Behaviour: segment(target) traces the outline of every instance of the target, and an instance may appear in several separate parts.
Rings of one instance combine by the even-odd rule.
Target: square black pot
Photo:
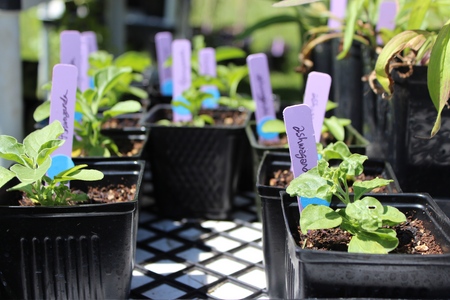
[[[87,191],[87,186],[106,186],[110,184],[136,184],[136,194],[133,200],[128,202],[101,204],[89,204],[55,207],[30,207],[18,206],[19,192],[6,192],[7,185],[0,190],[0,240],[5,241],[0,244],[0,299],[125,299],[129,296],[136,245],[138,199],[144,165],[144,161],[118,161],[114,162],[88,162],[89,167],[102,171],[105,176],[100,182],[86,182],[72,181],[71,186]],[[12,182],[7,186],[12,186]]]
[[[444,254],[436,255],[390,254],[383,255],[340,252],[336,251],[322,251],[303,249],[297,245],[295,235],[298,235],[299,213],[297,199],[289,197],[287,193],[280,193],[286,232],[286,259],[285,288],[286,298],[293,299],[316,298],[374,298],[419,299],[446,299],[450,294],[450,228],[450,221],[431,197],[427,194],[391,194],[375,196],[384,205],[390,205],[396,207],[404,212],[415,212],[415,216],[424,221],[424,225],[433,233],[443,249]],[[332,202],[332,207],[336,207],[336,203]]]

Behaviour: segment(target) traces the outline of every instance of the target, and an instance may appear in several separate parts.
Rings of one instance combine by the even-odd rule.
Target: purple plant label
[[[169,32],[160,32],[155,35],[156,52],[158,69],[160,88],[161,93],[165,96],[171,96],[173,87],[172,84],[172,70],[170,66],[165,66],[166,60],[171,56],[172,46],[172,34]]]
[[[285,51],[285,42],[283,38],[279,37],[277,38],[275,38],[272,42],[271,48],[271,52],[272,56],[277,57],[282,57]]]
[[[80,52],[80,65],[78,77],[78,88],[83,92],[90,87],[90,79],[88,75],[89,63],[89,37],[85,35],[81,35]]]
[[[272,141],[276,142],[279,140],[278,133],[274,132],[263,132],[261,129],[264,123],[268,121],[276,118],[269,70],[267,56],[261,52],[256,54],[252,54],[247,57],[247,66],[248,64],[250,83],[252,96],[256,104],[255,116],[257,124],[257,131],[260,141]]]
[[[51,94],[50,123],[58,119],[64,128],[64,132],[59,138],[65,140],[64,144],[54,151],[53,155],[60,154],[71,157],[73,140],[74,126],[74,114],[76,97],[78,72],[77,68],[71,65],[63,64],[57,64],[53,69]]]
[[[75,66],[78,70],[80,69],[81,47],[81,34],[77,31],[71,30],[61,31],[60,38],[60,64],[70,64]]]
[[[86,39],[88,47],[88,52],[90,53],[98,51],[98,47],[97,38],[95,32],[91,31],[86,31],[81,33],[81,37]]]
[[[215,49],[213,48],[207,47],[209,48],[204,48],[200,50],[198,56],[199,54],[198,60],[199,58],[199,71],[200,75],[203,75],[212,77],[216,77],[217,75],[216,70],[216,66]]]
[[[291,161],[291,168],[295,178],[306,172],[317,165],[318,156],[317,151],[311,111],[310,107],[305,104],[296,105],[290,106],[284,109],[283,114],[287,136]],[[298,198],[300,211],[308,204],[322,204],[326,200],[315,198]]]
[[[186,39],[179,39],[173,41],[172,46],[172,63],[173,85],[173,98],[177,101],[188,102],[184,97],[182,97],[182,93],[186,90],[191,86],[191,42]],[[173,121],[178,122],[184,122],[192,120],[192,116],[189,110],[183,107],[179,106],[173,106]]]
[[[341,28],[343,24],[341,22],[345,17],[347,4],[347,0],[330,0],[330,13],[331,13],[333,17],[329,17],[328,22],[328,27],[334,31],[341,31],[340,27]]]
[[[315,136],[315,141],[316,143],[320,142],[320,138],[325,114],[326,110],[326,105],[328,101],[331,84],[331,78],[329,74],[318,72],[311,72],[308,76],[304,95],[304,99],[303,103],[309,106],[311,110],[313,125]]]
[[[377,33],[378,32],[383,28],[390,29],[388,30],[393,30],[395,27],[395,20],[397,12],[397,4],[394,2],[390,2],[386,1],[380,4],[379,16],[376,28]],[[382,46],[383,42],[379,34],[377,37],[377,43]]]

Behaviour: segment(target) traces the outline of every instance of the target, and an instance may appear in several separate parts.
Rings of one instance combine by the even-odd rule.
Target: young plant
[[[86,194],[82,193],[72,193],[70,189],[66,184],[72,180],[96,181],[103,178],[103,173],[96,170],[83,169],[88,165],[79,165],[61,172],[52,178],[48,177],[46,174],[52,163],[51,154],[65,142],[57,138],[64,133],[64,129],[58,120],[42,128],[31,133],[20,143],[13,137],[5,135],[0,135],[0,157],[15,162],[9,169],[0,166],[0,188],[11,180],[16,177],[20,183],[7,190],[12,191],[16,190],[24,192],[31,201],[42,206],[47,206],[68,205],[72,202],[86,201],[88,198]]]
[[[138,101],[133,100],[119,101],[109,109],[99,112],[102,103],[105,103],[110,91],[115,88],[122,78],[131,72],[131,68],[120,68],[112,66],[99,70],[94,77],[94,88],[85,90],[83,93],[77,91],[75,110],[83,116],[81,122],[75,122],[75,134],[77,138],[74,138],[73,149],[73,156],[98,156],[109,157],[113,154],[120,156],[118,148],[112,139],[101,134],[102,125],[109,119],[123,114],[136,112],[140,110],[142,106]],[[50,101],[46,101],[36,109],[33,116],[37,123],[49,117],[50,113]]]
[[[301,232],[305,233],[309,230],[327,229],[337,227],[350,233],[352,237],[348,245],[348,252],[386,254],[396,248],[399,242],[394,229],[387,228],[387,226],[394,226],[406,221],[405,215],[396,208],[389,206],[383,206],[376,198],[369,196],[362,196],[376,188],[388,185],[392,180],[377,178],[366,181],[354,181],[352,186],[354,191],[353,198],[350,194],[348,180],[363,173],[363,163],[368,157],[358,154],[352,154],[344,158],[337,167],[330,167],[328,162],[324,159],[319,160],[318,165],[294,179],[287,188],[287,193],[293,196],[312,198],[316,197],[331,202],[332,196],[336,196],[346,207],[335,210],[327,206],[311,204],[305,207],[301,212],[300,223]]]

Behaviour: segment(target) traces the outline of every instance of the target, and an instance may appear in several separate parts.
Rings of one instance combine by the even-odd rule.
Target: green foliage
[[[421,64],[428,64],[427,82],[429,94],[437,112],[436,120],[430,135],[431,138],[440,130],[441,122],[441,115],[444,108],[448,103],[450,93],[450,20],[441,29],[437,35],[433,32],[421,30],[409,30],[401,32],[389,41],[381,52],[376,63],[375,70],[376,77],[386,96],[388,98],[392,95],[394,82],[391,77],[392,65],[402,54],[409,53],[409,61],[404,62],[406,65]],[[431,51],[428,62],[426,59],[427,55]]]
[[[23,191],[33,202],[46,206],[68,205],[70,201],[83,201],[87,200],[87,195],[83,193],[72,193],[66,184],[72,180],[96,181],[102,179],[104,174],[96,170],[83,169],[88,165],[81,165],[75,166],[58,174],[52,179],[45,175],[51,165],[52,161],[50,155],[65,142],[57,138],[64,132],[64,129],[59,121],[55,121],[47,126],[31,133],[20,144],[15,138],[5,135],[0,135],[0,157],[7,160],[13,161],[15,164],[8,169],[0,166],[0,187],[4,186],[7,182],[16,177],[20,183],[9,189],[10,191],[17,190]]]
[[[101,134],[102,125],[109,119],[119,115],[136,112],[141,109],[141,104],[137,101],[133,100],[121,101],[100,113],[99,109],[108,101],[107,99],[113,89],[120,83],[122,78],[131,72],[131,68],[121,68],[113,66],[109,66],[97,71],[94,77],[94,88],[86,90],[82,93],[78,90],[76,97],[75,111],[82,113],[82,122],[75,122],[75,136],[73,146],[73,156],[97,156],[110,157],[112,154],[120,156],[117,146],[112,139]],[[35,121],[39,122],[49,117],[50,113],[50,101],[47,101],[37,107],[33,115]]]
[[[89,76],[95,76],[96,73],[103,69],[110,67],[115,67],[119,69],[124,68],[131,68],[130,72],[125,73],[118,79],[119,81],[104,100],[105,100],[101,105],[110,107],[117,103],[120,97],[126,94],[130,94],[142,99],[148,98],[148,95],[146,91],[131,84],[134,82],[142,82],[143,78],[142,74],[151,64],[151,60],[147,53],[132,51],[126,52],[114,59],[112,54],[102,50],[90,54],[89,59],[90,68],[88,72]]]
[[[352,236],[348,249],[349,252],[386,254],[397,247],[398,241],[394,230],[386,228],[406,221],[405,215],[395,208],[390,206],[383,206],[378,200],[373,197],[363,195],[378,187],[388,185],[392,180],[377,178],[366,181],[354,181],[352,186],[354,190],[354,196],[350,197],[348,180],[363,173],[363,164],[367,157],[359,154],[351,154],[344,143],[335,143],[328,151],[315,167],[297,177],[291,182],[286,191],[292,196],[311,198],[317,197],[330,202],[333,195],[345,204],[345,208],[333,210],[329,207],[312,204],[305,207],[301,212],[300,225],[301,231],[305,233],[309,230],[334,228],[338,226],[342,229],[349,232]],[[331,167],[326,160],[332,158],[343,159],[338,166]]]

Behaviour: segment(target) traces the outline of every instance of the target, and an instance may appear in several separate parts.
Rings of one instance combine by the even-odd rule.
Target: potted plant
[[[399,33],[386,44],[379,56],[375,68],[376,79],[375,90],[391,100],[381,100],[385,106],[386,122],[380,129],[380,146],[386,160],[390,161],[398,175],[406,191],[425,191],[435,196],[446,196],[446,190],[440,180],[450,175],[448,166],[450,160],[446,146],[446,137],[449,130],[448,112],[445,108],[450,94],[448,70],[448,55],[450,26],[447,22],[437,34],[432,32],[421,30],[410,30]]]
[[[222,108],[201,110],[202,101],[212,95],[203,92],[194,84],[182,94],[187,102],[175,101],[173,105],[182,106],[190,110],[193,122],[172,123],[172,107],[168,105],[156,105],[148,114],[143,117],[143,124],[149,127],[149,134],[147,152],[152,173],[156,202],[162,214],[171,218],[198,217],[221,219],[229,217],[239,177],[240,166],[242,157],[239,152],[245,137],[244,130],[250,115],[247,110]]]
[[[118,161],[114,164],[98,162],[89,162],[85,164],[78,164],[53,176],[46,175],[52,163],[51,153],[65,142],[57,138],[65,131],[59,122],[55,121],[41,129],[32,132],[20,144],[14,137],[0,135],[0,156],[15,163],[8,169],[1,167],[0,212],[1,239],[8,242],[0,245],[0,253],[3,258],[0,263],[1,274],[0,295],[1,299],[51,299],[55,298],[124,299],[129,295],[136,240],[138,199],[144,164],[139,161]],[[122,194],[114,192],[118,187]],[[96,170],[84,169],[88,166]]]
[[[378,178],[353,184],[354,194],[350,196],[346,177],[358,175],[363,169],[362,163],[366,157],[354,154],[342,161],[338,167],[329,167],[327,163],[322,161],[314,168],[294,179],[286,190],[289,195],[299,197],[318,197],[331,202],[331,206],[313,204],[302,208],[300,217],[296,199],[282,193],[282,207],[285,220],[287,249],[286,282],[286,298],[335,297],[413,298],[430,299],[445,298],[450,293],[447,274],[450,268],[449,237],[445,234],[450,228],[450,221],[429,195],[411,194],[370,196],[363,194],[375,187],[387,184],[389,181]],[[320,231],[321,237],[327,240],[320,247],[312,236]],[[302,238],[307,235],[308,241],[302,242],[297,238],[299,219]],[[341,239],[336,241],[331,236]]]
[[[142,106],[138,101],[132,100],[120,101],[107,109],[101,111],[100,108],[108,101],[109,95],[114,94],[112,91],[119,83],[122,77],[130,75],[131,68],[119,68],[114,66],[110,66],[97,71],[94,77],[94,87],[90,88],[83,92],[78,91],[75,107],[75,111],[81,116],[80,121],[75,122],[75,133],[73,153],[74,157],[82,156],[83,157],[140,157],[144,147],[147,133],[145,129],[140,126],[126,130],[103,129],[102,126],[107,122],[113,118],[131,113],[140,111]],[[46,101],[36,109],[33,116],[36,122],[47,120],[50,114],[50,101]]]
[[[288,152],[282,152],[266,151],[259,167],[256,185],[261,204],[263,231],[263,239],[264,261],[266,272],[266,278],[269,296],[272,298],[286,298],[284,283],[284,275],[286,271],[284,262],[285,258],[285,231],[283,215],[280,203],[280,192],[285,191],[287,185],[294,178],[290,170],[291,166],[290,156]],[[392,193],[400,193],[401,191],[398,181],[389,163],[380,160],[368,159],[364,164],[364,173],[368,176],[378,176],[392,180],[385,192]],[[323,158],[327,160],[332,157],[336,158],[336,151],[342,157],[351,155],[347,147],[341,142],[328,145],[325,149],[319,150]],[[284,185],[273,184],[271,181],[275,180],[274,173],[286,175]],[[283,181],[279,179],[278,182]]]

